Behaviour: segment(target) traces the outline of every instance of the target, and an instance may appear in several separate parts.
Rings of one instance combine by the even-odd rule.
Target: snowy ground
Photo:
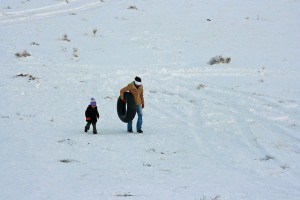
[[[300,107],[299,69],[300,13],[300,2],[283,0],[261,1],[172,0],[155,1],[119,0],[56,0],[1,0],[0,5],[0,95],[0,199],[10,200],[123,199],[152,199],[231,200],[236,199],[259,200],[263,199],[282,200],[300,200]],[[120,89],[128,84],[137,75],[142,78],[145,91],[144,134],[128,134],[124,123],[119,120],[116,111],[116,103]],[[99,135],[83,132],[85,121],[84,112],[92,96],[96,98],[101,119],[98,125]],[[232,59],[229,64],[208,65],[208,61],[219,54]],[[18,57],[14,54],[25,50],[32,56]]]

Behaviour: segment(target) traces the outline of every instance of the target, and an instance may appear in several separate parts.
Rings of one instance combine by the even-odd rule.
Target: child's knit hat
[[[96,100],[93,98],[91,98],[90,106],[91,105],[92,106],[96,106]]]

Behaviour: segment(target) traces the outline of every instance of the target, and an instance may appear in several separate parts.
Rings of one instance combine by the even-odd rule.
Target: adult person
[[[123,101],[126,102],[126,100],[124,97],[124,93],[128,91],[132,94],[135,100],[136,106],[136,110],[138,117],[136,126],[138,134],[139,133],[143,133],[142,128],[143,119],[142,118],[143,115],[142,110],[144,108],[144,104],[143,87],[141,78],[136,76],[133,82],[130,83],[125,87],[120,90],[120,96]],[[127,125],[127,130],[129,133],[133,133],[132,125],[133,121],[131,120]]]

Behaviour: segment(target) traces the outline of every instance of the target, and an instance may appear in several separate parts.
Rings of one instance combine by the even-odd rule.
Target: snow
[[[279,0],[272,1],[178,0],[149,1],[109,0],[47,0],[40,1],[28,0],[1,0],[0,5],[0,71],[0,133],[0,199],[36,200],[47,199],[60,200],[124,199],[191,199],[195,200],[214,199],[224,200],[245,199],[300,200],[300,195],[300,120],[299,56],[300,26],[300,2]],[[128,134],[124,123],[119,120],[116,110],[116,103],[120,89],[132,81],[135,76],[141,76],[144,87],[145,103],[143,125],[144,134]],[[100,134],[84,133],[85,120],[84,112],[92,96],[96,99],[101,118],[97,125]],[[208,60],[219,55],[232,58],[230,63],[209,65]],[[25,50],[32,55],[27,57],[18,57],[14,55]],[[64,41],[64,33],[70,41]],[[138,9],[128,9],[134,5]]]

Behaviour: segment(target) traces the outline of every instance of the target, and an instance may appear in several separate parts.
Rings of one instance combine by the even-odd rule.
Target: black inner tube
[[[122,121],[125,123],[127,123],[132,120],[133,120],[136,114],[136,104],[133,96],[130,92],[126,92],[125,91],[124,96],[126,100],[126,103],[122,101],[122,100],[119,96],[117,103],[117,112],[120,119]]]

